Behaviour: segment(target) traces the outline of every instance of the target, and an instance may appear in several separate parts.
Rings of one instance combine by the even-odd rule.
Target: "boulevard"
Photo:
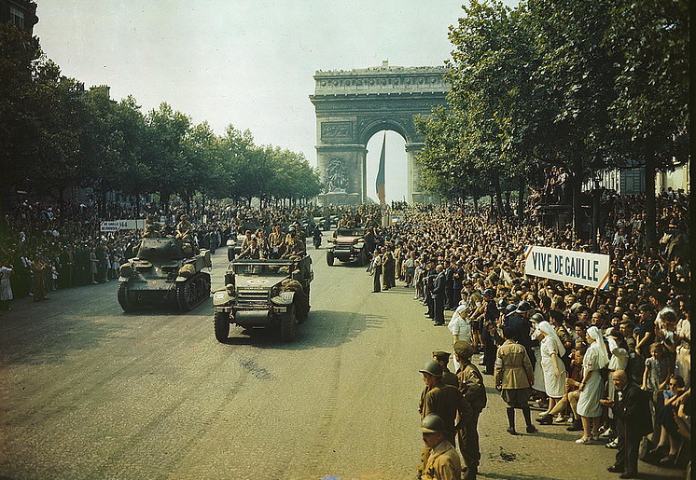
[[[309,319],[301,325],[297,342],[286,344],[267,332],[248,336],[233,327],[228,345],[214,340],[210,301],[185,314],[154,310],[123,314],[116,300],[116,282],[53,292],[44,303],[19,302],[0,322],[0,476],[3,480],[116,478],[121,479],[405,479],[414,478],[421,443],[417,408],[422,382],[418,371],[436,349],[451,349],[451,338],[445,327],[433,327],[413,298],[413,290],[399,286],[386,293],[371,294],[372,277],[355,265],[326,266],[324,250],[309,248],[315,273]],[[563,479],[582,469],[585,479],[603,479],[616,451],[596,445],[579,448],[572,441],[577,437],[560,426],[540,426],[540,434],[511,436],[505,432],[504,403],[485,376],[489,402],[480,419],[482,457],[480,477],[492,479]],[[213,289],[220,287],[227,260],[223,249],[213,256]],[[641,463],[643,478],[669,478],[669,471]]]

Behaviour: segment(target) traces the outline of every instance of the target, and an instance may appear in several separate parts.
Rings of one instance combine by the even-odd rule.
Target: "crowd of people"
[[[65,204],[62,209],[52,203],[23,201],[14,206],[4,217],[4,233],[0,237],[0,312],[10,309],[13,300],[30,296],[37,302],[48,298],[48,293],[53,290],[100,283],[117,280],[120,265],[136,255],[144,230],[140,228],[132,230],[101,231],[101,222],[106,220],[139,219],[157,227],[157,235],[175,235],[183,214],[191,226],[190,236],[195,247],[209,249],[213,253],[229,239],[237,240],[237,235],[248,230],[261,239],[274,239],[273,229],[278,225],[284,230],[283,240],[292,223],[322,216],[340,216],[349,210],[343,207],[321,209],[315,206],[289,207],[266,206],[262,208],[214,200],[203,200],[187,205],[174,198],[166,208],[159,204],[142,202],[137,208],[132,204],[114,204],[102,209],[95,203]],[[304,245],[304,239],[288,250]],[[271,256],[273,246],[264,245]]]
[[[414,300],[422,302],[426,315],[436,326],[447,325],[453,340],[455,373],[471,367],[471,362],[457,351],[481,353],[480,365],[507,405],[508,432],[516,436],[515,410],[522,410],[527,434],[537,432],[530,409],[543,409],[536,420],[542,425],[561,424],[578,433],[577,445],[603,444],[617,449],[616,462],[607,469],[629,479],[637,475],[638,457],[665,467],[685,467],[690,436],[690,330],[686,222],[687,196],[669,191],[658,197],[658,248],[646,245],[642,197],[617,197],[600,232],[599,253],[610,255],[610,284],[605,290],[524,275],[523,253],[525,245],[540,245],[562,249],[588,251],[590,247],[581,240],[574,240],[571,231],[545,228],[528,220],[521,221],[463,207],[407,210],[401,223],[385,228],[370,229],[367,235],[376,237],[370,270],[374,276],[375,293],[394,288],[398,279],[415,290]],[[452,406],[462,401],[446,400],[441,385],[446,383],[441,371],[431,365],[423,371],[427,391],[435,389],[439,408],[422,410],[424,435],[442,420],[446,424],[444,439],[454,444],[454,432],[468,434],[462,422],[467,413],[453,413]],[[477,466],[470,442],[458,442],[472,479]],[[451,385],[466,393],[474,382],[470,380]],[[422,478],[451,478],[446,476],[430,477],[421,469]],[[445,309],[453,311],[447,323]],[[439,420],[428,417],[436,412]]]

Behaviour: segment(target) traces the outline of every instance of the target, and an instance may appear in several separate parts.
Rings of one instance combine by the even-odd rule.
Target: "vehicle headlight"
[[[234,296],[235,291],[235,287],[234,284],[227,284],[226,283],[225,288],[227,292],[230,296]]]
[[[270,296],[273,297],[278,296],[280,293],[280,286],[275,286],[271,289],[270,294]]]

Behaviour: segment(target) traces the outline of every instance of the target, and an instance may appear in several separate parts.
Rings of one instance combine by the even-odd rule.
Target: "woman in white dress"
[[[587,340],[590,344],[583,360],[583,379],[579,386],[580,395],[577,406],[577,412],[581,417],[583,428],[583,436],[575,442],[583,445],[598,437],[598,431],[600,424],[602,412],[602,407],[599,401],[604,391],[604,381],[600,370],[608,366],[609,361],[607,351],[601,331],[597,327],[593,326],[587,330]]]
[[[556,404],[563,396],[565,392],[567,374],[564,363],[561,359],[565,353],[565,349],[553,326],[548,321],[542,321],[537,325],[538,336],[540,343],[541,365],[543,372],[545,391],[549,399],[548,409],[540,415],[539,423],[548,424],[552,423],[553,419],[549,412],[554,408]]]
[[[537,406],[543,406],[544,400],[543,396],[546,389],[545,384],[544,372],[540,360],[534,363],[534,381],[531,388],[540,393],[535,397],[540,399],[536,401]],[[530,319],[531,328],[530,337],[534,342],[532,349],[535,358],[538,359],[541,357],[539,341],[540,342],[542,338],[538,329],[539,322],[543,320],[543,316],[540,314],[535,314]]]
[[[453,314],[449,323],[448,328],[453,337],[453,344],[461,340],[471,343],[471,327],[468,316],[469,305],[466,301],[462,300]],[[453,361],[456,373],[459,369],[459,363],[457,362],[456,355],[454,355]]]

